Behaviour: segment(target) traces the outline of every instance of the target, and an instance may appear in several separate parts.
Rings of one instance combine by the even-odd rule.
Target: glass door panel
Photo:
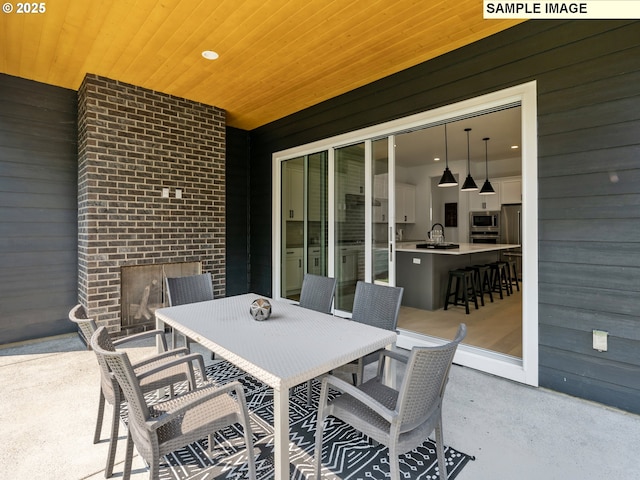
[[[299,299],[304,269],[303,261],[304,255],[304,168],[305,160],[303,156],[282,162],[281,167],[281,176],[282,194],[281,203],[282,207],[281,216],[282,235],[281,248],[281,294],[282,298]]]
[[[365,206],[364,199],[365,171],[365,147],[364,142],[336,149],[334,162],[335,169],[334,188],[335,210],[335,276],[337,281],[335,301],[335,309],[351,312],[357,280],[364,280],[365,236]]]
[[[328,156],[326,151],[307,156],[307,221],[306,247],[307,259],[307,273],[326,276],[328,271]]]
[[[305,272],[326,276],[328,268],[328,210],[327,206],[328,180],[328,155],[326,151],[288,160],[281,162],[281,183],[282,187],[281,210],[281,246],[280,285],[281,297],[298,301]]]
[[[388,182],[389,172],[388,138],[372,141],[372,223],[371,227],[372,243],[371,253],[372,279],[374,283],[389,284],[389,275],[390,271],[389,260],[389,194]]]

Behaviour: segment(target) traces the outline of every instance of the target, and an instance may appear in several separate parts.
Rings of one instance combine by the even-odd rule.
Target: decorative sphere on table
[[[250,312],[252,316],[255,320],[260,321],[267,320],[271,314],[271,306],[268,300],[261,298],[252,301],[250,308]]]

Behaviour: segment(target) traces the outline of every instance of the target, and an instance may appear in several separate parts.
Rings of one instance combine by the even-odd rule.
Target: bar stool
[[[485,293],[489,295],[490,302],[493,303],[492,285],[491,278],[490,267],[486,265],[475,265],[468,267],[475,271],[477,276],[477,291],[480,296],[482,305],[485,305],[484,301],[484,297]]]
[[[470,314],[469,303],[469,299],[473,300],[476,309],[478,309],[478,299],[472,271],[461,269],[458,269],[449,271],[448,283],[444,306],[444,310],[447,310],[450,303],[454,305],[464,305],[466,314]],[[452,293],[452,286],[454,277],[456,281],[455,289]],[[454,297],[453,302],[449,302],[452,296]]]
[[[504,299],[503,290],[506,292],[507,296],[510,296],[510,284],[508,278],[508,266],[507,262],[497,261],[492,263],[488,264],[491,272],[491,279],[492,291],[499,293],[500,299]]]
[[[513,285],[517,286],[516,287],[517,291],[520,291],[518,276],[517,267],[517,261],[510,259],[506,261],[508,265],[507,269],[509,276],[509,280],[511,287],[511,291],[513,294]]]

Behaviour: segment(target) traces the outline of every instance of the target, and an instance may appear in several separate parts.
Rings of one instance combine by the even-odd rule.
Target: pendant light
[[[471,130],[471,128],[466,128],[464,129],[467,134],[467,160],[468,174],[464,183],[460,191],[473,191],[478,190],[478,188],[470,173],[470,152],[469,133]]]
[[[488,176],[488,142],[490,138],[487,137],[482,139],[485,143],[485,156],[486,178],[485,182],[479,193],[481,195],[488,195],[496,193],[494,189],[489,181]]]
[[[445,163],[446,161],[445,169],[441,178],[438,185],[440,187],[446,187],[457,186],[458,184],[454,176],[448,167],[448,156],[447,133],[447,125],[446,122],[444,126],[445,128]]]

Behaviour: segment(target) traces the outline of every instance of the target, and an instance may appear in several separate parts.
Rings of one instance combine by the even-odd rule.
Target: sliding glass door
[[[334,194],[335,204],[334,217],[335,243],[334,270],[337,283],[335,299],[335,309],[350,312],[352,308],[357,280],[364,280],[365,238],[365,143],[359,143],[335,149],[334,156]]]
[[[319,275],[328,275],[328,167],[327,152],[320,152],[291,159],[281,162],[281,239],[280,292],[282,297],[294,300],[299,299],[304,273],[313,273]]]

